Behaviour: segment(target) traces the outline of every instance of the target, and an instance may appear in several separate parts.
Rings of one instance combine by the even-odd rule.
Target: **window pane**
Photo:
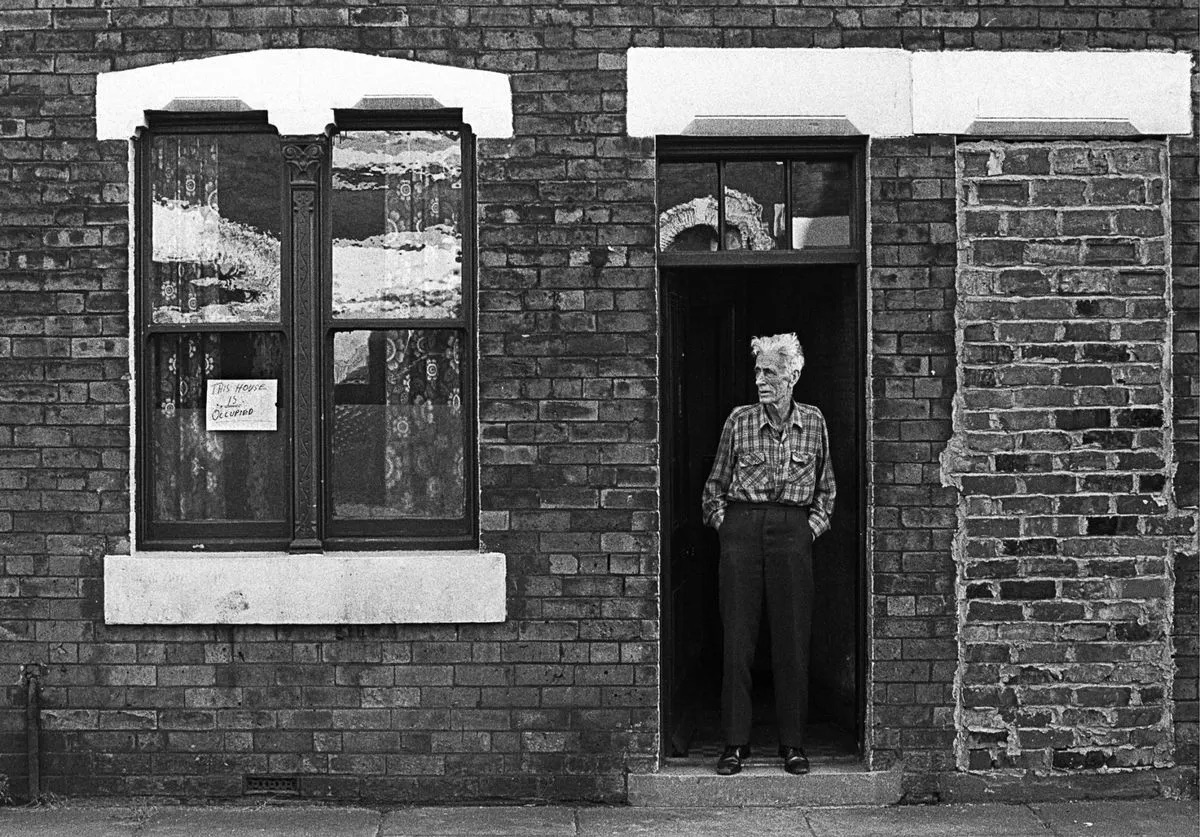
[[[725,249],[771,250],[786,239],[784,199],[784,163],[775,161],[754,161],[750,162],[728,162],[725,166],[725,222],[726,228]]]
[[[276,137],[259,134],[155,135],[151,148],[151,226],[152,248],[151,302],[153,323],[250,322],[278,322],[280,317],[280,253],[281,223],[280,147]]]
[[[332,154],[333,177],[332,210],[333,232],[333,316],[340,318],[453,318],[462,315],[462,158],[459,133],[426,131],[356,131],[335,136]]]
[[[796,249],[819,247],[846,247],[850,245],[850,219],[851,169],[849,161],[830,161],[826,162],[793,162],[791,195],[792,207],[792,246]]]
[[[333,517],[340,519],[451,519],[465,516],[464,467],[464,432],[461,371],[462,354],[461,331],[424,329],[375,331],[358,330],[335,333],[333,343],[333,438],[330,458]]]
[[[275,431],[210,430],[207,393],[210,381],[255,379],[279,382],[283,380],[283,340],[277,333],[241,332],[221,334],[156,334],[149,339],[148,378],[151,387],[150,450],[152,469],[153,520],[165,521],[285,520],[289,493],[286,438],[281,386]]]
[[[717,165],[713,163],[663,163],[658,166],[659,246],[662,252],[717,250],[718,210],[715,196],[717,192]]]

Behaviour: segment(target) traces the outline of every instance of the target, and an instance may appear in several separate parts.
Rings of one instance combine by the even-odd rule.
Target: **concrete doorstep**
[[[385,810],[300,804],[271,804],[254,807],[164,805],[156,802],[101,803],[73,802],[28,808],[0,808],[0,837],[616,837],[726,837],[732,835],[807,837],[1178,837],[1196,837],[1200,824],[1197,801],[1150,800],[1057,803],[825,808],[642,808],[607,806],[568,807],[552,806],[418,807]]]
[[[711,760],[681,759],[672,761],[656,773],[632,774],[628,777],[628,803],[634,807],[686,808],[691,807],[771,807],[812,808],[826,806],[888,805],[898,802],[903,796],[900,770],[867,771],[859,764],[816,764],[810,773],[801,778],[788,775],[781,770],[778,760],[754,760],[735,776],[720,776],[715,774]]]

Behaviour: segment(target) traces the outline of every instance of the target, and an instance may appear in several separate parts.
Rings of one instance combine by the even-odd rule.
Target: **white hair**
[[[757,358],[765,354],[776,354],[782,357],[787,371],[802,372],[805,363],[805,359],[802,347],[795,333],[785,333],[770,336],[756,337],[751,340],[751,348],[753,355]]]

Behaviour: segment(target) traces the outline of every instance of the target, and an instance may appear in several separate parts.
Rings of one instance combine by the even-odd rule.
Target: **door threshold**
[[[902,796],[901,771],[898,767],[885,771],[868,771],[861,762],[844,760],[814,761],[810,774],[794,777],[783,771],[781,760],[772,754],[751,758],[740,773],[733,776],[720,776],[715,773],[715,760],[701,757],[673,758],[666,760],[657,773],[629,774],[628,779],[628,802],[633,807],[823,807],[865,805],[881,806],[897,803]]]

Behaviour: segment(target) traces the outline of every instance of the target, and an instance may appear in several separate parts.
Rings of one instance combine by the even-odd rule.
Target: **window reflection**
[[[850,163],[846,161],[820,161],[816,162],[793,162],[791,191],[792,215],[792,248],[797,249],[827,247],[846,247],[850,245]]]
[[[725,164],[725,201],[726,249],[769,250],[784,244],[786,237],[786,221],[784,199],[784,164],[777,161],[752,161],[748,162],[729,162]]]
[[[280,276],[281,198],[279,141],[275,136],[260,134],[156,135],[150,148],[152,266],[151,289],[152,321],[156,323],[279,322],[280,313]]]
[[[332,162],[333,275],[332,312],[337,318],[456,318],[462,314],[462,157],[459,133],[426,131],[356,131],[337,135],[333,141]]]
[[[658,166],[659,252],[814,249],[851,246],[852,156],[838,158],[814,159],[715,159],[697,162],[660,162]],[[715,196],[720,188],[724,193],[720,208]]]
[[[710,251],[718,249],[718,210],[715,196],[718,190],[717,167],[716,163],[665,163],[658,167],[659,247],[662,252],[695,251]]]

